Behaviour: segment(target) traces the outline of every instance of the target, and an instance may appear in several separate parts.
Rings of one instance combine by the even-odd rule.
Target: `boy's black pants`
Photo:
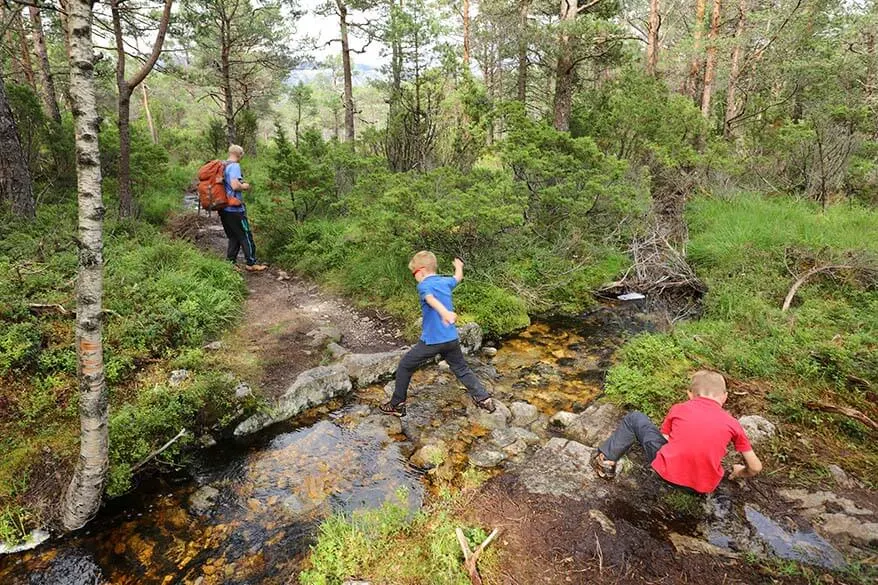
[[[408,387],[413,374],[421,365],[439,355],[446,361],[457,378],[467,389],[470,395],[477,401],[482,401],[490,396],[481,384],[465,360],[458,339],[448,342],[430,345],[420,342],[405,354],[400,361],[396,373],[395,390],[390,403],[395,406],[406,400]]]
[[[256,264],[256,259],[255,246],[247,217],[244,212],[229,212],[220,210],[218,213],[225,233],[228,239],[227,259],[234,263],[237,258],[239,250],[243,249],[245,260],[248,266]]]

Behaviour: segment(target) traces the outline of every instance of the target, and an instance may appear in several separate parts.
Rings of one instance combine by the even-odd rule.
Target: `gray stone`
[[[496,429],[505,428],[511,416],[509,409],[501,402],[495,398],[493,399],[496,409],[494,413],[490,413],[483,409],[477,407],[470,401],[467,407],[467,413],[471,420],[477,424],[487,429]]]
[[[342,585],[371,585],[370,582],[366,581],[356,580],[345,580]]]
[[[528,444],[524,441],[519,439],[514,442],[504,447],[503,446],[503,451],[511,456],[517,456],[522,454],[527,450]]]
[[[483,347],[481,351],[481,353],[485,356],[489,358],[493,358],[497,354],[498,350],[496,348],[492,347]]]
[[[82,548],[74,547],[67,550],[63,550],[50,560],[45,568],[29,574],[28,579],[29,585],[103,585],[109,583],[104,577],[101,569],[92,555]]]
[[[438,362],[437,366],[440,372],[449,372],[450,370],[450,365],[444,360],[442,360]]]
[[[395,391],[395,380],[390,380],[384,387],[384,391],[385,395],[389,398],[391,398]]]
[[[821,532],[841,538],[851,544],[867,547],[878,547],[878,522],[867,522],[862,519],[841,513],[830,513],[822,516]]]
[[[826,491],[808,492],[802,489],[782,489],[777,492],[783,497],[796,503],[795,507],[799,509],[806,518],[814,517],[828,511],[841,511],[849,515],[869,516],[874,514],[873,510],[857,506],[855,502],[847,498],[841,497],[834,493]]]
[[[604,498],[608,492],[605,481],[598,478],[588,461],[595,450],[580,443],[558,437],[554,437],[517,470],[517,480],[530,493],[563,496],[579,501],[586,495],[591,498]]]
[[[510,431],[514,434],[517,440],[522,440],[529,445],[539,443],[541,439],[537,434],[527,429],[522,428],[518,427],[510,427]]]
[[[448,457],[448,448],[445,442],[441,440],[424,445],[417,450],[410,458],[410,463],[418,468],[427,469],[435,467],[441,464]]]
[[[172,371],[169,377],[168,384],[173,387],[179,386],[181,384],[189,377],[189,371],[185,369],[180,369]]]
[[[331,325],[327,325],[307,333],[307,336],[311,338],[310,344],[315,347],[323,347],[331,343],[336,343],[340,342],[342,338],[342,334],[338,327]]]
[[[745,432],[752,443],[756,444],[764,441],[774,436],[776,432],[775,425],[763,417],[758,415],[748,415],[740,418],[739,421]]]
[[[612,433],[625,413],[622,409],[612,403],[592,404],[583,412],[576,416],[575,420],[566,426],[564,433],[570,438],[591,447],[596,447]]]
[[[326,347],[327,351],[332,359],[337,360],[350,353],[350,351],[335,342],[331,342]]]
[[[217,442],[212,435],[207,434],[201,436],[198,440],[200,444],[203,448],[209,448],[213,447],[217,445]]]
[[[857,487],[857,482],[849,477],[845,471],[836,464],[830,464],[827,469],[837,485],[844,488],[853,488]]]
[[[483,339],[483,332],[481,327],[476,323],[468,323],[457,328],[463,352],[469,354],[476,352],[481,348]]]
[[[519,439],[515,432],[509,428],[501,428],[497,429],[494,429],[491,434],[493,444],[501,448],[505,447],[514,443]]]
[[[506,454],[498,451],[487,449],[479,449],[469,453],[469,460],[471,464],[477,467],[487,468],[496,467],[507,458]]]
[[[277,401],[269,411],[255,414],[238,425],[233,433],[237,436],[247,435],[262,429],[270,425],[290,418],[310,408],[324,403],[332,398],[346,394],[352,390],[352,385],[348,375],[348,371],[343,365],[335,364],[330,366],[320,366],[301,373],[292,384]]]
[[[203,346],[204,349],[211,351],[218,351],[224,349],[225,345],[222,341],[217,340],[209,343]]]
[[[236,399],[242,400],[248,397],[252,394],[252,389],[248,384],[244,382],[240,382],[234,389]]]
[[[669,532],[668,538],[676,551],[682,554],[692,553],[701,554],[705,554],[713,556],[721,556],[733,558],[737,558],[739,555],[729,550],[722,548],[704,540],[690,536],[684,535],[674,532]]]
[[[577,419],[577,415],[573,413],[565,411],[559,411],[552,416],[549,420],[549,425],[558,428],[565,429],[574,423]]]
[[[388,434],[397,435],[403,434],[402,422],[399,417],[380,414],[372,414],[363,419],[360,424],[363,425],[376,425],[386,429]]]
[[[345,355],[342,359],[341,363],[346,369],[350,378],[359,387],[363,387],[393,375],[401,358],[408,351],[404,348],[385,352],[365,354],[351,353]]]
[[[196,514],[205,514],[213,507],[215,498],[220,494],[219,490],[210,486],[203,486],[192,494],[189,499],[189,509]]]
[[[604,532],[615,536],[617,532],[614,524],[610,518],[606,516],[603,512],[597,509],[589,509],[589,516],[599,524]]]
[[[517,401],[510,404],[510,409],[512,416],[512,424],[522,427],[528,426],[534,422],[539,418],[539,412],[536,407],[526,402]]]

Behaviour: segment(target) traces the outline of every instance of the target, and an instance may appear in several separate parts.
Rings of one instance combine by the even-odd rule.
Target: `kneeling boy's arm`
[[[763,466],[760,460],[753,450],[745,451],[741,453],[745,463],[745,467],[734,474],[735,478],[748,478],[756,475],[762,470]]]

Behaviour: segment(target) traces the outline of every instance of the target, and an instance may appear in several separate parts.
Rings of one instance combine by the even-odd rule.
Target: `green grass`
[[[352,515],[335,514],[321,524],[317,543],[313,546],[307,569],[300,574],[298,581],[304,585],[338,585],[350,578],[366,579],[375,584],[412,585],[418,584],[445,585],[466,585],[470,580],[462,568],[463,558],[455,533],[455,527],[462,527],[472,549],[489,536],[482,528],[467,526],[456,517],[459,494],[439,498],[435,503],[414,515],[410,514],[405,504],[406,493],[397,493],[397,501],[386,503],[379,509],[355,511]],[[496,554],[488,547],[479,564],[488,570],[496,563]]]
[[[200,349],[203,343],[235,327],[241,313],[245,292],[242,277],[221,260],[209,257],[188,243],[170,240],[155,227],[139,220],[117,221],[111,217],[104,224],[104,363],[109,390],[111,462],[108,492],[113,496],[129,488],[131,467],[184,428],[197,432],[228,424],[230,413],[252,406],[234,401],[234,379],[215,373],[220,366]],[[17,483],[19,477],[32,477],[36,486],[46,478],[31,476],[30,470],[44,458],[44,449],[52,453],[52,461],[61,462],[75,457],[78,434],[78,392],[74,343],[74,285],[78,261],[74,244],[75,206],[69,204],[41,205],[35,223],[5,223],[0,229],[0,382],[5,389],[0,399],[0,497],[7,506],[0,517],[0,531],[7,536],[36,521],[41,513],[30,505],[42,497]],[[169,370],[186,367],[192,374],[184,384],[172,389],[166,383]],[[62,305],[67,314],[35,313],[28,308],[34,303]],[[161,455],[164,462],[177,460],[191,437]],[[41,473],[50,473],[45,466],[39,467]]]
[[[859,476],[878,482],[878,458],[869,446],[868,431],[861,423],[840,416],[814,412],[803,405],[810,400],[822,400],[852,407],[874,415],[874,408],[865,397],[864,385],[878,385],[878,290],[850,274],[835,279],[818,276],[802,285],[789,312],[781,312],[781,304],[795,277],[816,262],[853,261],[870,264],[878,255],[878,211],[848,205],[832,207],[825,213],[810,203],[788,199],[742,195],[730,200],[699,198],[686,209],[690,226],[689,261],[709,287],[702,319],[677,325],[669,334],[646,334],[633,339],[620,353],[620,359],[607,376],[607,394],[618,401],[660,418],[672,403],[683,400],[687,374],[699,367],[715,368],[734,379],[757,381],[769,390],[764,407],[775,420],[800,424],[816,432],[830,432],[859,454]]]

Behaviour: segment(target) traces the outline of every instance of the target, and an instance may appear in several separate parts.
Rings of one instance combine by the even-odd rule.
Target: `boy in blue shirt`
[[[230,145],[224,173],[224,184],[230,204],[218,212],[225,233],[228,239],[227,259],[234,264],[237,259],[238,252],[243,248],[246,264],[245,269],[252,272],[257,272],[265,270],[267,266],[257,263],[255,247],[246,212],[246,208],[243,202],[243,191],[249,191],[251,186],[248,182],[244,182],[239,162],[244,153],[243,148],[237,145]]]
[[[422,308],[422,333],[419,343],[403,356],[396,372],[395,390],[391,400],[380,407],[381,412],[399,417],[406,416],[405,402],[408,388],[412,375],[419,366],[439,355],[446,361],[458,379],[467,389],[476,406],[493,413],[496,408],[491,397],[478,380],[464,359],[455,325],[457,317],[452,305],[452,290],[463,280],[463,262],[458,258],[454,259],[455,274],[451,277],[437,276],[437,259],[431,251],[420,251],[409,262],[409,268],[418,283],[417,288]]]

